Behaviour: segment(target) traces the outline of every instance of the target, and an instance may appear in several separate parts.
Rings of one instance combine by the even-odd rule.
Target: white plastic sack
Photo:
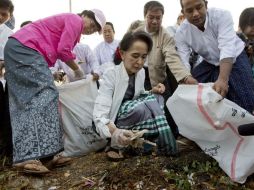
[[[92,81],[91,77],[83,80],[65,84],[57,87],[59,91],[60,107],[60,111],[64,132],[64,149],[63,156],[78,156],[86,154],[93,151],[96,151],[102,148],[106,145],[107,141],[100,138],[92,127],[92,117],[94,105],[94,102],[98,92],[96,82]]]
[[[237,129],[239,125],[246,124],[254,122],[254,117],[245,110],[234,103],[226,99],[221,100],[222,97],[212,89],[212,84],[201,84],[197,85],[180,85],[175,92],[172,97],[170,97],[166,104],[179,128],[179,132],[184,136],[196,142],[205,153],[217,160],[220,166],[234,182],[244,183],[247,177],[254,172],[254,153],[253,149],[254,143],[254,137],[246,137],[240,136]]]

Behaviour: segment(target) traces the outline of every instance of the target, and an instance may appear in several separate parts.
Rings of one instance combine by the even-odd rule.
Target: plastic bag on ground
[[[63,156],[79,156],[84,155],[90,152],[96,151],[106,146],[107,140],[101,138],[95,131],[95,129],[92,125],[92,117],[95,99],[98,93],[96,82],[93,81],[91,76],[86,79],[70,83],[65,84],[57,87],[59,91],[60,109],[60,113],[62,124],[64,131],[64,147]]]
[[[172,96],[168,100],[166,104],[176,123],[179,128],[179,132],[184,136],[197,143],[204,152],[217,160],[220,166],[234,182],[244,183],[249,175],[254,172],[254,153],[253,149],[254,141],[254,136],[244,137],[239,135],[238,130],[238,126],[245,124],[254,123],[254,116],[236,104],[222,97],[211,88],[213,84],[188,85],[180,85]]]

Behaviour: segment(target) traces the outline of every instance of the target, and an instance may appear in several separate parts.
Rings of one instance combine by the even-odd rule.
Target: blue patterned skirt
[[[4,57],[5,57],[6,76],[9,92],[9,99],[13,146],[13,162],[17,163],[33,159],[38,159],[51,156],[61,151],[63,147],[62,136],[62,130],[59,123],[58,102],[58,92],[54,84],[52,75],[44,58],[38,52],[23,45],[13,38],[10,38],[6,44]]]

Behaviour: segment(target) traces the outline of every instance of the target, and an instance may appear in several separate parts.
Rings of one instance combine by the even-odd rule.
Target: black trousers
[[[3,85],[0,81],[0,156],[3,155],[11,155],[12,153],[12,136],[10,120],[9,108],[8,93],[8,89],[6,84],[5,89],[4,91]]]
[[[178,86],[178,84],[174,76],[167,66],[166,71],[166,76],[167,76],[164,82],[163,83],[165,86],[165,91],[162,95],[164,98],[165,105],[164,106],[164,110],[166,118],[170,127],[175,138],[177,138],[179,134],[179,131],[177,126],[175,122],[166,105],[166,102],[171,95],[172,97],[172,95]],[[144,67],[145,73],[145,85],[144,83],[145,90],[151,90],[151,85],[150,81],[149,72],[147,67]]]

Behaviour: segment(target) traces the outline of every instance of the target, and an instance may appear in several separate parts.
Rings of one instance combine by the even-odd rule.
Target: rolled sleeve
[[[236,57],[235,49],[236,39],[236,32],[234,31],[233,24],[233,20],[231,14],[227,11],[223,11],[224,14],[219,17],[221,18],[217,18],[221,21],[219,22],[218,23],[218,47],[220,51],[220,60],[224,59],[225,58],[233,58],[233,59],[235,63]]]

